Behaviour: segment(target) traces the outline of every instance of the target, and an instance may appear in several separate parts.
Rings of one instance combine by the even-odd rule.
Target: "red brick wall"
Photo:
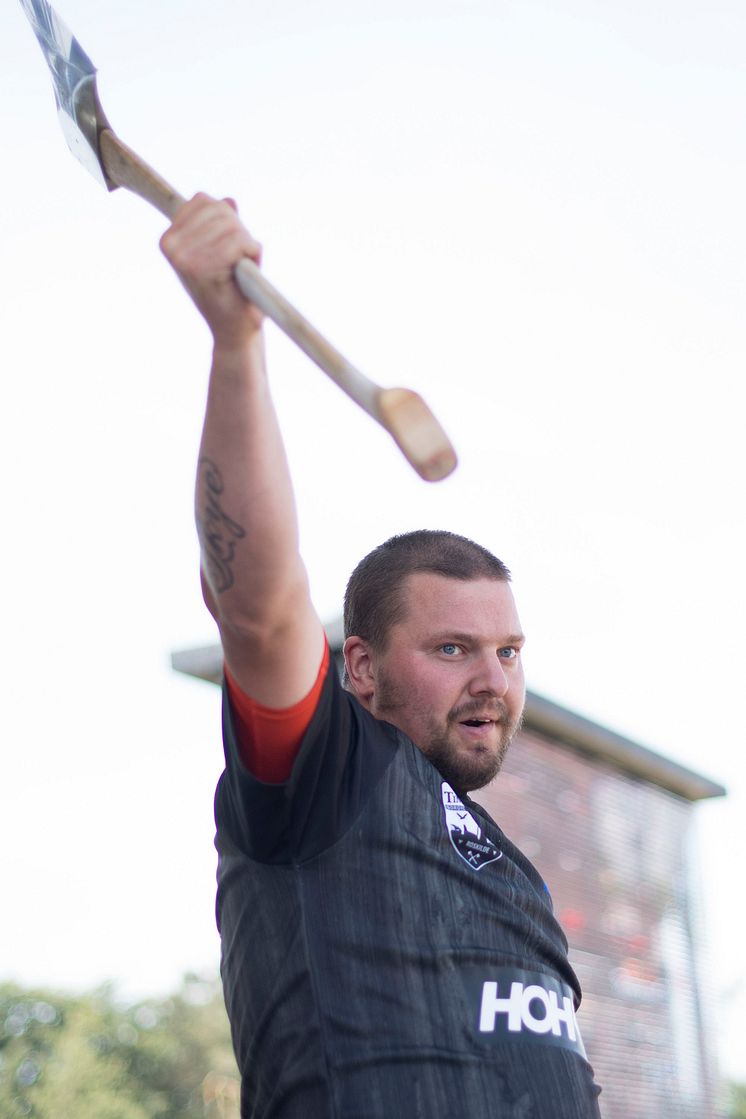
[[[584,991],[579,1021],[588,1055],[603,1090],[601,1101],[603,1119],[714,1119],[712,1047],[701,1010],[698,946],[695,941],[687,842],[693,807],[677,796],[571,748],[524,730],[513,744],[501,775],[491,787],[477,795],[507,835],[532,859],[549,886],[557,914],[570,942],[572,961]]]

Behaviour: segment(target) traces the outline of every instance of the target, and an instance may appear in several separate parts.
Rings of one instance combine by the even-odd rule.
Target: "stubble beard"
[[[499,738],[496,746],[476,744],[469,747],[457,744],[448,731],[432,734],[426,744],[417,744],[428,759],[457,793],[462,794],[483,788],[495,779],[501,769],[511,742],[518,729],[518,724],[508,723],[507,716],[497,724]],[[449,726],[453,724],[449,714]]]
[[[499,773],[512,740],[522,724],[522,714],[516,719],[510,718],[506,705],[497,696],[487,700],[473,700],[452,709],[447,715],[445,726],[439,726],[429,721],[429,711],[423,711],[420,721],[424,728],[422,740],[414,743],[457,793],[462,794],[481,789],[490,783]],[[402,729],[401,722],[408,722],[417,705],[410,696],[405,696],[401,688],[382,674],[379,678],[377,693],[377,716]],[[497,745],[474,743],[470,746],[456,740],[456,729],[461,722],[479,714],[487,713],[493,718],[499,734]],[[408,716],[400,721],[397,717],[398,712],[407,712]]]

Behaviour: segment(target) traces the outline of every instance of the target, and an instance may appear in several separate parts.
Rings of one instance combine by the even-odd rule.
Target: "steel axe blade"
[[[96,87],[96,67],[47,0],[20,0],[52,72],[58,114],[67,143],[76,158],[109,190],[122,186],[142,197],[171,219],[185,200],[114,133],[101,107]],[[457,462],[455,451],[438,421],[418,394],[403,388],[383,388],[370,380],[336,350],[265,277],[251,260],[244,259],[235,267],[235,280],[244,297],[258,305],[342,390],[390,433],[401,450],[423,480],[438,481],[452,472]]]
[[[20,0],[45,56],[52,75],[59,120],[68,146],[73,154],[101,184],[113,190],[116,185],[108,181],[99,153],[98,137],[101,129],[109,127],[98,98],[95,81],[96,68],[64,22],[45,0]]]

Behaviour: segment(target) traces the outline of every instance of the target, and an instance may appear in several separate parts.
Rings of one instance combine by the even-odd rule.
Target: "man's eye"
[[[450,657],[458,655],[460,651],[460,646],[454,643],[447,643],[441,646],[441,650],[445,655]]]
[[[506,647],[498,650],[498,656],[503,659],[511,660],[516,658],[518,654],[518,650],[514,647]]]

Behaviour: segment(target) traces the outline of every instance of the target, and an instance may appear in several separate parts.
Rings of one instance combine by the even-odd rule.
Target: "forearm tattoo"
[[[216,593],[223,593],[233,585],[234,579],[232,567],[235,555],[236,544],[246,535],[245,529],[227,515],[221,506],[220,499],[224,489],[222,474],[214,462],[206,457],[199,461],[198,476],[198,504],[197,527],[208,579],[211,586]]]

